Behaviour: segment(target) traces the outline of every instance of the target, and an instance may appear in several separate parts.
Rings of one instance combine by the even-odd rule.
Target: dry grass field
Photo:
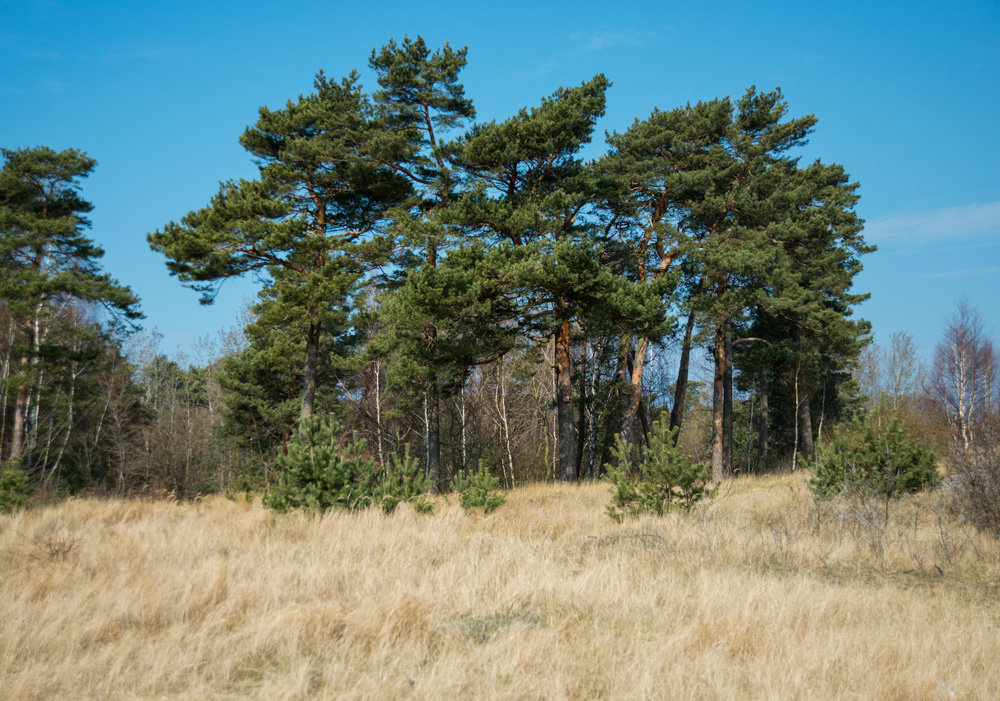
[[[77,500],[0,518],[0,696],[7,698],[650,698],[997,698],[1000,681],[1000,544],[954,523],[935,494],[904,499],[885,513],[877,505],[814,507],[799,476],[740,480],[724,488],[714,502],[690,515],[640,519],[617,525],[606,516],[608,485],[540,485],[514,491],[505,506],[488,517],[465,514],[456,504],[440,503],[434,516],[420,516],[405,506],[395,513],[273,514],[255,503],[214,498],[196,503]]]

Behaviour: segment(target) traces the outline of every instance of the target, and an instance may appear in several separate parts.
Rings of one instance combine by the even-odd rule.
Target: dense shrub
[[[489,472],[485,464],[481,462],[478,471],[460,471],[455,477],[452,484],[453,489],[459,493],[460,503],[464,509],[468,510],[480,507],[486,515],[502,506],[506,501],[506,496],[499,491],[499,480]]]
[[[673,434],[669,427],[668,418],[665,414],[651,428],[648,445],[641,446],[638,462],[631,464],[630,448],[619,439],[614,449],[615,466],[606,466],[612,486],[612,502],[608,509],[609,516],[619,522],[625,517],[648,513],[659,515],[673,509],[690,510],[701,500],[713,496],[716,490],[710,487],[711,476],[706,463],[695,463],[681,450],[674,445]]]
[[[0,463],[0,513],[8,513],[20,508],[25,508],[28,504],[28,497],[30,493],[30,487],[26,477],[19,467],[16,462]]]
[[[288,443],[287,453],[278,459],[279,479],[265,498],[264,504],[277,510],[300,508],[324,511],[332,508],[347,509],[362,509],[377,505],[389,513],[402,501],[411,502],[416,510],[427,513],[433,507],[425,497],[430,483],[421,472],[418,461],[405,454],[401,459],[393,456],[391,465],[383,469],[366,452],[366,442],[355,434],[344,438],[342,425],[333,418],[311,417],[302,421],[295,437]]]
[[[940,481],[933,452],[918,440],[905,431],[898,417],[890,411],[881,410],[875,412],[837,434],[831,444],[820,451],[819,462],[809,486],[817,498],[829,498],[844,492],[853,493],[862,492],[885,498],[936,488]]]

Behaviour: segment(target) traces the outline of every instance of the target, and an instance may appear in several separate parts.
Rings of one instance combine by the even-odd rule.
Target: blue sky
[[[963,294],[980,310],[996,339],[1000,326],[1000,6],[996,2],[713,3],[699,9],[689,2],[541,3],[257,2],[79,2],[0,0],[0,147],[46,146],[83,148],[100,163],[83,192],[94,204],[92,235],[107,251],[103,267],[141,296],[147,327],[159,329],[166,352],[190,351],[196,340],[235,323],[239,306],[256,293],[252,282],[227,283],[214,307],[200,307],[195,294],[167,274],[163,257],[148,250],[145,235],[207,203],[222,179],[254,176],[255,168],[237,140],[262,105],[276,107],[310,89],[317,69],[337,78],[357,67],[368,87],[374,84],[366,65],[369,53],[392,37],[421,34],[431,45],[469,46],[469,62],[463,79],[482,119],[502,118],[556,90],[604,72],[613,82],[600,132],[623,129],[652,110],[742,92],[750,85],[783,88],[793,115],[816,114],[820,122],[802,158],[841,163],[860,185],[859,213],[868,221],[866,237],[880,249],[867,257],[856,287],[873,295],[858,313],[872,322],[880,344],[898,329],[911,333],[923,355],[930,356],[944,323]]]

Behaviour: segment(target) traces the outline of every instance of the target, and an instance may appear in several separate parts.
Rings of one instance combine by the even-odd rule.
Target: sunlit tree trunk
[[[630,440],[633,427],[639,411],[642,399],[642,381],[648,342],[646,338],[640,338],[637,344],[632,362],[630,376],[630,392],[629,399],[623,419],[621,433],[623,442],[627,444]]]

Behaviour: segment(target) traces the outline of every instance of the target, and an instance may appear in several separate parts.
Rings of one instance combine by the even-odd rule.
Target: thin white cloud
[[[43,45],[38,41],[21,35],[0,31],[0,51],[23,59],[36,60],[58,60],[62,58],[62,54]]]
[[[924,275],[923,278],[933,278],[955,276],[970,276],[975,275],[1000,273],[1000,267],[989,267],[987,268],[972,269],[949,271]]]
[[[951,240],[959,238],[977,238],[1000,235],[1000,201],[978,204],[912,212],[899,212],[869,221],[865,226],[865,236],[871,242],[877,244],[908,243],[923,243],[939,240]]]
[[[558,53],[540,62],[525,74],[533,77],[549,74],[563,67],[569,60],[578,60],[581,56],[619,48],[640,47],[657,36],[652,32],[630,28],[616,30],[600,30],[589,32],[579,32],[568,35]]]
[[[157,61],[165,61],[170,62],[186,60],[191,54],[189,47],[180,45],[155,42],[135,42],[133,43],[119,45],[110,49],[102,58],[107,62]]]
[[[38,84],[42,91],[50,95],[61,95],[69,93],[71,90],[72,85],[65,81],[47,79],[39,82]]]
[[[583,53],[588,53],[623,47],[633,47],[643,45],[647,33],[633,29],[625,29],[623,30],[600,30],[592,32],[577,33],[570,36],[570,41],[574,43],[576,50]]]

